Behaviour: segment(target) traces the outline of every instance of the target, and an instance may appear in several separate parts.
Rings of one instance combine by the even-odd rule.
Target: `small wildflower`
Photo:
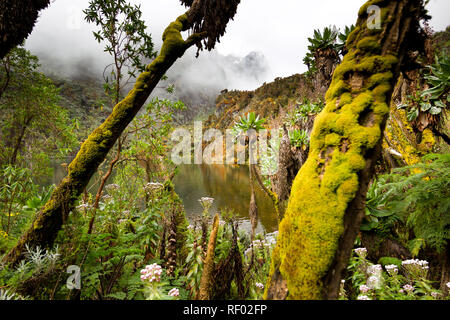
[[[354,250],[359,257],[363,259],[366,258],[367,254],[367,249],[362,247],[363,248],[358,248]]]
[[[106,194],[102,196],[102,199],[105,200],[109,200],[113,197],[107,194]]]
[[[82,203],[75,208],[78,210],[84,210],[82,209],[86,210],[91,208],[91,205],[88,203]]]
[[[345,284],[345,280],[341,280],[340,284],[339,295],[340,298],[346,298]]]
[[[152,192],[152,191],[161,189],[165,186],[163,184],[155,182],[149,182],[151,183],[147,183],[144,187],[144,190],[147,192]]]
[[[264,285],[261,283],[257,282],[256,284],[255,282],[255,286],[260,289],[264,289]]]
[[[206,213],[208,211],[212,205],[214,200],[214,198],[207,197],[203,197],[198,200],[204,209]]]
[[[436,297],[437,299],[439,295],[438,292],[431,292],[431,296],[436,299]]]
[[[377,276],[381,275],[382,271],[382,266],[379,264],[375,265],[373,265],[368,267],[367,269],[368,273],[372,274],[373,275]]]
[[[388,273],[390,276],[394,276],[398,274],[398,269],[397,265],[392,264],[390,265],[386,265],[385,268]]]
[[[450,282],[447,282],[446,285],[447,288],[450,289]]]
[[[381,286],[381,278],[374,275],[373,275],[368,278],[367,283],[368,287],[370,287],[372,289],[379,289]]]
[[[406,292],[410,293],[414,291],[414,287],[408,284],[407,284],[403,286],[403,288]]]
[[[361,295],[357,297],[357,300],[372,300],[366,295]]]
[[[264,243],[263,241],[256,239],[258,240],[254,240],[252,243],[254,247],[263,247]]]
[[[178,297],[179,295],[179,289],[175,288],[171,289],[168,293],[169,296]]]
[[[368,293],[366,292],[370,291],[371,288],[366,285],[361,285],[359,288],[362,293]]]
[[[153,282],[160,282],[160,278],[162,271],[162,270],[161,266],[155,263],[148,265],[143,269],[140,271],[141,275],[140,277],[142,281],[146,281],[147,279],[150,283]]]
[[[427,274],[428,269],[429,269],[427,261],[423,260],[413,259],[409,259],[411,260],[406,260],[402,261],[402,265],[407,272],[414,277],[418,277],[425,278]]]

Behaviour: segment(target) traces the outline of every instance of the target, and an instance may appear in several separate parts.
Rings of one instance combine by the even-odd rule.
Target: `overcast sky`
[[[283,77],[307,71],[302,61],[308,46],[307,38],[311,36],[314,29],[320,29],[330,25],[335,25],[339,28],[355,23],[358,10],[366,0],[347,0],[343,1],[329,0],[302,1],[297,0],[242,0],[235,19],[228,24],[227,32],[215,49],[218,54],[244,56],[253,51],[260,52],[266,57],[270,70],[258,84],[249,84],[247,89],[254,89],[264,81],[270,81],[277,77]],[[92,31],[94,27],[83,20],[82,10],[88,6],[88,0],[56,0],[49,8],[43,11],[33,32],[26,42],[26,47],[39,56],[44,53],[56,60],[66,63],[89,57],[94,65],[101,64],[108,59],[102,52],[102,47],[93,40]],[[177,0],[135,0],[130,2],[141,4],[144,18],[155,43],[159,46],[164,28],[186,9]],[[428,8],[432,16],[431,25],[435,31],[443,30],[449,24],[450,0],[431,0]],[[186,54],[194,55],[194,49]],[[211,54],[203,51],[202,55]]]

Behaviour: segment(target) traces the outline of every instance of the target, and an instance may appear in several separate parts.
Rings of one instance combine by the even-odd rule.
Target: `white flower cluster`
[[[382,271],[382,266],[379,264],[375,264],[377,265],[372,265],[367,268],[368,273],[372,274],[373,275],[377,275],[375,276],[381,275]]]
[[[214,198],[207,197],[203,197],[198,200],[202,206],[205,210],[210,210],[208,209],[212,206],[214,199]]]
[[[249,256],[251,253],[253,248],[257,249],[261,249],[265,247],[271,249],[269,248],[273,248],[276,244],[276,238],[278,234],[278,231],[274,231],[276,232],[266,234],[265,238],[261,240],[257,239],[253,241],[249,248],[248,247],[244,253],[245,256]]]
[[[155,282],[160,282],[160,278],[161,276],[162,270],[161,266],[155,263],[148,265],[143,269],[140,271],[141,275],[140,277],[142,281]]]
[[[406,260],[402,261],[402,265],[407,272],[413,276],[426,277],[428,269],[429,269],[428,262],[424,260],[414,259],[409,259],[411,260]]]
[[[381,288],[382,282],[382,266],[379,264],[375,265],[372,265],[367,268],[367,271],[370,275],[367,281],[367,285],[372,289],[377,289]]]
[[[265,243],[264,238],[263,240],[259,240],[257,239],[252,242],[254,248],[261,247],[261,248],[263,247]]]
[[[366,285],[361,285],[359,288],[362,293],[366,293],[372,289],[368,286]]]
[[[359,248],[354,249],[354,250],[359,257],[363,259],[366,258],[367,254],[367,249],[363,247]]]
[[[413,259],[409,259],[411,260],[406,260],[402,261],[402,266],[416,266],[426,270],[428,269],[428,262],[425,260]]]
[[[106,201],[107,200],[113,199],[112,198],[112,196],[108,194],[106,194],[102,196],[102,199]]]
[[[175,288],[171,289],[168,293],[169,296],[178,297],[179,295],[179,289]]]
[[[357,300],[372,300],[366,295],[359,295],[357,298]]]
[[[397,265],[392,264],[390,265],[386,265],[385,268],[387,272],[390,276],[394,276],[398,274],[398,269]]]
[[[407,284],[403,286],[403,288],[406,292],[410,293],[414,291],[414,287],[412,285],[408,284]]]
[[[161,189],[165,186],[163,184],[155,182],[149,182],[151,183],[147,183],[144,187],[144,190],[147,192],[152,192],[152,191]]]
[[[255,285],[257,288],[262,290],[263,288],[264,290],[264,284],[258,282],[256,283],[255,284]]]
[[[278,231],[277,231],[270,233],[266,234],[265,241],[271,245],[275,245],[276,244],[276,240],[278,235]]]
[[[92,206],[92,205],[88,204],[90,203],[85,203],[83,202],[75,208],[78,210],[87,210],[93,207]]]

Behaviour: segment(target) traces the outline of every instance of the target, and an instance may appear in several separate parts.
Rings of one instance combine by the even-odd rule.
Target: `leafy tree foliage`
[[[421,95],[422,97],[426,97],[430,103],[425,107],[428,109],[422,111],[429,111],[430,114],[435,115],[441,113],[447,107],[450,102],[450,96],[449,92],[450,88],[450,61],[449,56],[445,55],[441,57],[437,56],[436,55],[434,64],[428,67],[430,73],[424,76],[427,81],[429,88],[423,91]]]
[[[303,60],[306,66],[307,65],[309,70],[315,70],[315,65],[316,55],[321,52],[324,52],[328,50],[334,51],[338,55],[346,53],[345,44],[348,37],[350,33],[354,30],[355,26],[351,25],[352,26],[345,26],[344,32],[340,33],[336,27],[325,27],[322,32],[318,29],[314,29],[314,36],[308,39],[310,44],[308,47],[308,51]]]
[[[429,154],[423,158],[423,162],[415,165],[394,169],[393,173],[380,177],[377,183],[375,183],[368,194],[367,209],[367,221],[363,226],[363,230],[371,229],[378,230],[385,234],[391,233],[394,228],[398,230],[398,222],[414,232],[414,238],[409,241],[409,246],[413,254],[418,254],[417,244],[421,244],[440,252],[444,250],[450,238],[450,192],[450,173],[448,169],[450,162],[450,154]]]
[[[415,121],[421,113],[429,115],[431,123],[442,126],[445,118],[445,113],[450,102],[450,96],[449,92],[450,88],[450,61],[447,55],[443,55],[441,56],[435,56],[435,63],[426,67],[424,78],[426,82],[426,88],[423,90],[419,90],[414,94],[407,96],[407,100],[406,103],[399,105],[398,108],[407,110],[407,119],[411,122]]]
[[[78,121],[69,119],[67,111],[58,105],[59,99],[58,90],[49,78],[38,71],[38,58],[23,48],[19,47],[12,50],[2,61],[3,67],[0,71],[0,78],[4,89],[0,99],[0,165],[13,165],[30,168],[35,178],[44,177],[51,173],[49,169],[50,159],[65,157],[73,148],[76,144],[76,137],[75,133]]]
[[[143,72],[148,61],[156,56],[151,37],[146,31],[147,27],[142,19],[142,13],[138,5],[131,5],[125,0],[91,0],[89,6],[84,12],[86,21],[96,24],[101,29],[93,32],[94,37],[99,43],[106,42],[104,51],[110,54],[113,58],[113,62],[105,68],[103,76],[105,80],[105,90],[112,98],[113,105],[118,103],[120,96],[120,92],[129,81],[132,78],[136,77],[137,72]],[[124,79],[126,72],[128,77]]]
[[[237,132],[246,132],[250,130],[253,130],[258,131],[264,129],[263,123],[264,124],[266,120],[264,118],[260,119],[258,114],[257,116],[254,112],[250,112],[245,116],[241,116],[238,122],[235,123],[234,130]]]

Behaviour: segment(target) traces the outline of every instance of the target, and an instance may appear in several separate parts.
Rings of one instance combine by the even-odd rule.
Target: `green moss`
[[[341,107],[352,102],[353,98],[350,92],[346,92],[342,94],[340,98],[339,105]]]
[[[379,73],[375,74],[370,77],[369,80],[368,84],[370,88],[372,88],[380,84],[385,83],[390,83],[392,80],[393,75],[392,72],[388,71],[389,72]]]
[[[398,60],[395,55],[381,55],[381,31],[369,32],[363,22],[364,18],[360,16],[358,25],[349,38],[349,51],[335,71],[329,89],[326,94],[326,107],[317,117],[312,131],[309,156],[294,180],[288,205],[285,215],[279,226],[278,242],[272,256],[271,275],[278,269],[288,286],[289,294],[288,299],[322,299],[323,280],[335,256],[340,238],[344,231],[344,218],[348,205],[354,198],[359,188],[359,176],[366,167],[366,161],[383,136],[381,130],[389,110],[386,103],[392,93],[393,85],[393,74]],[[364,16],[368,5],[389,3],[386,1],[370,1],[360,10]]]
[[[327,134],[325,138],[325,145],[330,146],[335,146],[339,144],[341,140],[341,136],[335,133],[330,133],[332,134]]]
[[[146,70],[150,72],[154,72],[162,67],[160,66],[167,63],[167,61],[175,59],[182,56],[187,48],[188,47],[187,43],[183,39],[181,33],[185,28],[188,19],[186,14],[180,16],[166,28],[163,34],[163,44],[161,48],[160,52],[158,56],[151,64],[147,66]]]
[[[423,155],[432,151],[436,144],[436,139],[430,129],[425,129],[422,134],[422,139],[419,145],[416,142],[416,135],[411,125],[407,119],[405,110],[397,109],[395,103],[392,103],[390,111],[390,116],[384,134],[389,144],[385,143],[382,147],[387,148],[392,148],[401,154],[403,162],[407,165],[412,165],[418,163]]]
[[[430,152],[435,145],[436,143],[436,139],[434,135],[430,129],[428,128],[424,130],[422,134],[422,139],[419,145],[418,144],[418,148],[420,151],[424,151],[424,153],[426,153]]]
[[[366,16],[367,14],[367,10],[370,6],[375,5],[381,6],[387,2],[387,0],[373,0],[366,2],[360,9],[358,15],[361,16]]]
[[[368,37],[361,39],[357,44],[357,48],[364,51],[376,53],[376,54],[380,53],[381,49],[381,47],[376,38],[374,37]]]
[[[360,26],[356,26],[354,30],[350,33],[347,39],[347,46],[352,46],[352,44],[355,40],[356,38],[359,34],[361,30]]]
[[[372,93],[369,91],[365,91],[358,95],[351,104],[348,105],[351,110],[348,111],[354,114],[358,114],[362,113],[366,109],[370,108],[374,100],[373,97]]]
[[[398,259],[399,258],[389,257],[383,257],[379,259],[378,262],[380,264],[383,266],[390,265],[395,265],[400,269],[402,266],[402,260]]]
[[[339,96],[344,93],[344,92],[349,90],[349,84],[342,80],[340,80],[332,86],[330,86],[330,87],[326,94],[326,99],[332,99]]]

